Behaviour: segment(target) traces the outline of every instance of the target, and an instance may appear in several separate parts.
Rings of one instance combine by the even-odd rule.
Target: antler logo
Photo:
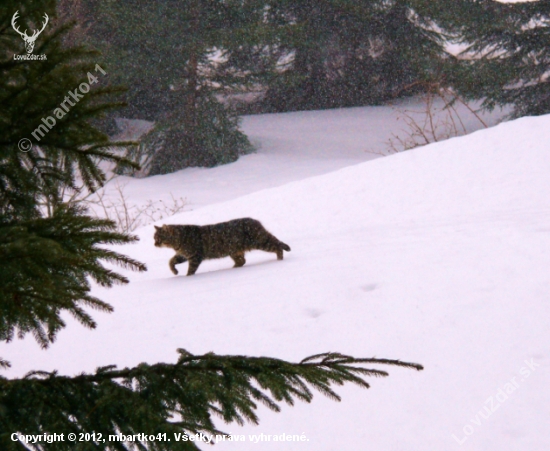
[[[17,33],[21,35],[21,36],[24,41],[26,50],[28,54],[32,53],[34,49],[35,42],[37,38],[42,32],[45,28],[47,24],[49,19],[48,15],[44,12],[44,17],[45,21],[40,31],[34,30],[32,36],[27,36],[27,29],[23,34],[16,25],[16,21],[18,17],[18,10],[17,12],[13,15],[11,23],[13,28]]]

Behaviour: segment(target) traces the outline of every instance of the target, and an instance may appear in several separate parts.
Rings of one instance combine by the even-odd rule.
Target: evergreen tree
[[[262,16],[257,0],[183,0],[154,1],[132,0],[128,2],[104,2],[95,5],[98,21],[91,30],[92,41],[105,52],[107,60],[111,62],[118,80],[129,86],[128,104],[127,116],[158,121],[157,127],[146,140],[161,142],[161,152],[154,151],[150,169],[150,175],[170,172],[189,166],[213,166],[234,161],[241,155],[253,151],[249,141],[239,129],[239,121],[234,111],[222,101],[229,91],[250,83],[250,77],[246,70],[241,71],[228,61],[237,61],[230,55],[245,46],[253,46],[259,39],[259,32]]]
[[[92,125],[91,120],[119,104],[108,99],[119,90],[105,85],[99,86],[100,71],[94,62],[97,54],[78,47],[66,49],[61,46],[61,38],[67,27],[47,29],[35,45],[35,53],[47,55],[46,61],[18,61],[12,55],[21,53],[22,41],[9,24],[18,9],[21,29],[35,29],[46,11],[52,22],[55,18],[55,2],[4,3],[0,12],[0,180],[0,329],[0,340],[10,341],[16,333],[19,337],[31,332],[43,348],[50,344],[64,324],[61,314],[66,309],[88,328],[96,325],[83,306],[110,311],[109,305],[90,295],[90,278],[105,286],[127,282],[127,278],[101,265],[102,259],[143,271],[144,265],[127,257],[103,248],[102,244],[129,243],[137,238],[113,232],[115,224],[88,216],[80,207],[64,204],[64,192],[82,188],[93,190],[103,184],[105,176],[99,167],[100,162],[130,164],[117,154],[107,136]],[[68,98],[74,99],[63,109],[60,105]]]
[[[269,87],[265,102],[274,111],[339,107],[380,103],[396,96],[415,93],[420,85],[416,82],[424,78],[445,55],[442,38],[434,29],[431,19],[431,7],[424,2],[412,0],[321,0],[296,2],[292,0],[274,0],[272,4],[292,25],[292,32],[286,34],[281,43],[291,57],[291,62],[280,77],[275,77]]]
[[[515,3],[503,3],[491,0],[461,0],[447,6],[456,14],[445,14],[445,25],[454,31],[457,38],[466,48],[462,55],[461,63],[453,73],[452,83],[464,95],[473,99],[483,99],[483,106],[490,110],[498,106],[513,105],[513,111],[511,116],[538,115],[550,113],[550,0]]]
[[[134,237],[113,232],[113,223],[88,216],[83,209],[65,202],[64,190],[77,188],[79,180],[90,190],[100,186],[106,177],[99,167],[102,162],[123,163],[106,136],[94,126],[93,119],[115,105],[109,98],[117,90],[107,87],[93,87],[69,110],[39,139],[32,134],[44,118],[52,114],[68,92],[93,80],[89,75],[95,68],[95,55],[82,48],[65,48],[61,45],[64,27],[47,31],[37,44],[36,51],[47,55],[47,61],[13,61],[13,54],[18,52],[21,42],[7,24],[18,7],[22,17],[40,18],[46,10],[50,18],[55,18],[54,3],[29,2],[0,9],[0,191],[0,340],[7,341],[31,332],[41,346],[48,347],[65,324],[60,314],[68,311],[86,326],[93,327],[96,323],[83,307],[111,310],[109,305],[91,295],[90,278],[104,286],[128,282],[125,277],[103,266],[102,261],[118,263],[142,271],[145,265],[103,247],[133,241]],[[351,382],[368,389],[364,376],[387,376],[386,371],[364,367],[373,364],[391,365],[422,370],[418,364],[382,359],[358,359],[334,353],[312,356],[297,364],[269,358],[207,355],[195,356],[181,349],[178,361],[173,364],[141,364],[134,368],[117,369],[113,366],[98,368],[95,373],[70,376],[34,371],[21,378],[0,377],[0,446],[2,450],[197,450],[196,442],[176,441],[175,434],[218,433],[212,418],[217,416],[227,423],[257,422],[257,402],[278,412],[280,402],[311,401],[313,388],[334,399],[340,399],[331,386]],[[20,435],[43,436],[35,443],[26,444],[14,438]],[[34,136],[30,147],[18,148],[21,137]],[[53,442],[47,434],[57,434]],[[144,434],[127,439],[126,435]],[[153,433],[158,441],[149,440]],[[76,434],[76,442],[68,434]],[[10,365],[0,361],[2,368]]]

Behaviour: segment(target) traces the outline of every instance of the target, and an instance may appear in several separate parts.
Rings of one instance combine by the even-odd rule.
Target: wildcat
[[[187,276],[194,275],[203,260],[221,258],[229,256],[235,261],[234,267],[242,267],[246,262],[244,255],[246,251],[259,250],[276,253],[278,261],[283,259],[283,251],[291,251],[290,247],[268,232],[259,221],[251,218],[241,218],[221,223],[203,226],[191,225],[165,225],[161,227],[155,226],[156,231],[154,237],[156,247],[168,247],[176,250],[176,255],[169,260],[169,267],[176,276],[178,272],[175,265],[189,261]]]

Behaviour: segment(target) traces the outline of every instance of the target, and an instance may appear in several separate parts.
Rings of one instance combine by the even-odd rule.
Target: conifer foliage
[[[412,0],[308,0],[303,1],[283,0],[274,0],[270,2],[272,9],[280,12],[274,17],[280,22],[283,17],[289,28],[280,39],[280,45],[287,53],[287,62],[280,75],[273,78],[269,85],[265,101],[266,105],[275,111],[328,108],[373,104],[377,104],[401,95],[415,93],[420,85],[416,82],[423,79],[446,56],[441,35],[436,31],[431,17],[432,9],[424,1]]]
[[[97,65],[97,53],[81,47],[66,49],[62,47],[61,38],[69,26],[54,28],[55,14],[51,1],[19,3],[13,2],[3,3],[0,12],[1,25],[0,36],[1,49],[0,58],[0,142],[1,149],[0,172],[1,207],[4,214],[17,207],[19,214],[36,215],[38,202],[46,196],[53,196],[56,189],[74,187],[78,177],[88,189],[94,190],[105,181],[105,175],[98,167],[98,161],[126,163],[114,150],[107,135],[90,125],[90,120],[115,107],[120,106],[120,102],[111,101],[110,96],[120,92],[120,88],[110,87]],[[22,40],[9,23],[17,10],[22,29],[34,30],[45,12],[49,12],[50,22],[36,44],[34,53],[46,55],[47,61],[15,61],[12,55],[22,53]],[[64,104],[66,109],[60,108],[66,97],[70,100]],[[21,150],[17,144],[28,146]]]
[[[121,244],[135,241],[135,237],[117,233],[112,222],[87,216],[74,207],[59,206],[51,216],[24,221],[14,221],[0,222],[0,287],[0,340],[10,341],[16,332],[21,337],[31,332],[42,347],[54,341],[56,333],[66,325],[61,316],[62,311],[68,311],[85,326],[93,328],[97,325],[83,307],[111,312],[111,306],[90,294],[91,288],[89,278],[101,285],[109,287],[116,283],[128,283],[127,278],[103,266],[102,261],[107,261],[135,269],[144,270],[145,266],[137,261],[99,246],[105,244]]]
[[[220,356],[213,354],[195,356],[180,349],[178,363],[172,364],[140,365],[134,368],[118,370],[114,367],[99,368],[95,374],[84,374],[74,377],[64,377],[55,373],[33,372],[22,379],[10,380],[0,379],[0,438],[11,431],[23,431],[27,434],[38,435],[48,431],[63,435],[95,432],[95,443],[88,443],[88,447],[78,448],[71,441],[57,442],[36,449],[67,451],[75,449],[116,450],[147,449],[152,451],[198,449],[193,441],[175,441],[176,434],[223,434],[213,422],[214,416],[228,423],[258,422],[256,411],[259,403],[278,413],[281,401],[293,405],[296,400],[310,402],[313,396],[312,388],[335,400],[341,400],[331,387],[349,382],[364,388],[369,388],[364,376],[384,377],[388,375],[386,371],[364,367],[365,364],[382,364],[422,370],[420,365],[393,360],[379,359],[358,359],[335,353],[314,355],[297,364],[271,358],[236,356]],[[142,446],[134,448],[136,442],[120,442],[108,437],[119,434],[128,435],[145,434],[172,440],[136,440]],[[6,451],[21,449],[5,439]]]
[[[512,3],[504,3],[493,0],[462,0],[445,6],[455,14],[446,14],[449,28],[454,30],[459,41],[467,46],[460,69],[455,74],[453,85],[470,98],[484,98],[484,107],[492,109],[496,106],[513,105],[512,116],[538,115],[550,113],[550,1],[546,0]]]
[[[107,60],[111,61],[118,80],[129,86],[127,113],[132,117],[158,121],[157,126],[145,140],[152,166],[144,171],[151,175],[167,173],[191,166],[214,166],[235,161],[239,156],[253,151],[252,145],[240,130],[238,116],[220,100],[231,89],[246,82],[246,77],[224,64],[233,50],[237,49],[241,43],[253,41],[254,30],[258,25],[262,11],[240,0],[177,0],[155,1],[132,0],[125,2],[104,2],[93,7],[97,14],[97,24],[91,30],[92,41],[105,52]],[[157,141],[158,146],[147,146],[147,141]]]
[[[80,98],[67,112],[59,110],[59,117],[53,113],[68,94],[93,80],[97,54],[81,48],[62,48],[61,37],[68,27],[46,29],[35,47],[35,54],[46,54],[46,61],[15,61],[12,55],[21,53],[22,41],[9,24],[18,9],[22,28],[34,29],[32,18],[39,19],[47,12],[53,23],[55,16],[55,2],[4,3],[0,12],[0,156],[0,294],[0,339],[8,341],[16,334],[21,336],[31,332],[40,344],[46,347],[64,325],[60,313],[68,311],[87,327],[94,327],[95,323],[85,311],[84,306],[110,311],[111,307],[90,295],[90,278],[105,286],[127,282],[126,278],[102,265],[101,261],[108,261],[139,270],[145,270],[145,265],[119,254],[102,248],[104,244],[129,243],[137,238],[116,233],[113,223],[88,216],[80,207],[66,205],[63,198],[66,191],[81,188],[92,190],[102,185],[106,176],[98,166],[102,162],[129,164],[117,154],[107,136],[91,124],[91,120],[117,105],[108,97],[119,90],[107,86],[92,86],[88,93],[76,92]],[[48,130],[44,125],[44,118],[54,125]],[[44,126],[42,134],[32,133],[40,126]],[[21,148],[21,139],[27,140],[28,147]]]

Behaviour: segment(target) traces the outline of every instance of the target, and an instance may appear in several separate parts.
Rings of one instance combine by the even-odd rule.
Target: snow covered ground
[[[106,188],[106,199],[118,200],[119,196],[115,188],[117,184],[122,187],[130,205],[139,205],[145,200],[163,200],[170,204],[172,196],[186,199],[188,210],[228,200],[263,189],[274,187],[377,158],[388,153],[388,140],[396,135],[405,138],[408,128],[405,123],[403,113],[407,111],[413,111],[413,118],[419,122],[423,119],[424,102],[419,99],[412,98],[407,100],[396,102],[394,106],[362,107],[319,111],[256,115],[243,117],[242,128],[258,151],[253,154],[241,157],[237,162],[215,168],[190,168],[173,174],[161,176],[161,181],[156,177],[136,180],[128,177],[120,177]],[[458,112],[468,132],[482,128],[480,122],[463,106],[457,105]],[[494,125],[505,114],[500,111],[490,114],[481,115],[487,124]],[[437,124],[444,125],[446,114],[441,111],[442,102],[436,102],[434,109]],[[124,140],[133,139],[132,134],[119,137]]]
[[[109,364],[128,366],[142,362],[175,361],[178,346],[195,353],[265,355],[296,361],[314,353],[336,351],[357,356],[399,359],[424,364],[424,372],[389,367],[390,378],[371,380],[370,391],[351,386],[336,389],[344,398],[339,404],[317,395],[311,404],[299,404],[276,414],[260,408],[260,426],[221,425],[224,430],[245,437],[245,442],[217,444],[217,449],[413,451],[548,451],[550,444],[550,304],[550,116],[526,118],[411,151],[369,161],[363,150],[369,147],[369,129],[378,140],[387,121],[369,122],[378,115],[359,109],[249,117],[243,123],[247,132],[262,143],[261,151],[224,168],[187,170],[171,175],[132,181],[127,190],[136,199],[159,195],[174,188],[192,191],[193,209],[160,222],[206,224],[247,216],[260,219],[267,229],[293,248],[280,262],[272,254],[252,252],[243,268],[233,269],[231,259],[204,262],[194,277],[185,277],[185,263],[176,277],[167,269],[171,251],[153,247],[153,225],[138,230],[141,242],[119,249],[147,263],[149,272],[130,275],[130,285],[94,292],[115,307],[113,315],[93,313],[99,324],[95,331],[86,330],[72,320],[49,351],[40,350],[31,337],[1,346],[0,355],[14,364],[8,375],[20,375],[34,368],[72,374]],[[307,442],[252,441],[250,435],[305,434]]]

